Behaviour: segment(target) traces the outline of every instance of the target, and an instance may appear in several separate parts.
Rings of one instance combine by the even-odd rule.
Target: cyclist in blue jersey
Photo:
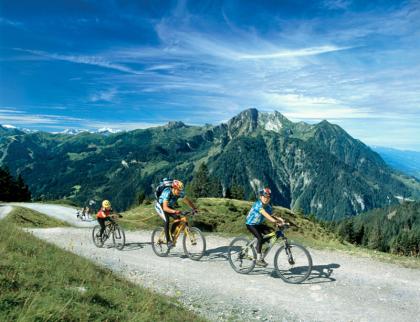
[[[256,248],[257,254],[257,258],[256,265],[265,267],[269,264],[263,260],[261,252],[262,248],[262,244],[268,240],[263,239],[263,235],[270,233],[273,229],[263,224],[266,219],[271,222],[282,225],[286,223],[281,217],[277,217],[272,215],[272,208],[270,204],[271,192],[270,188],[259,189],[259,199],[253,205],[248,214],[246,218],[246,226],[249,231],[257,238],[257,244]]]
[[[164,227],[167,244],[168,248],[173,248],[173,243],[170,237],[169,230],[169,220],[171,216],[174,219],[179,219],[181,211],[173,209],[178,199],[182,199],[182,201],[192,208],[194,212],[197,212],[197,208],[189,198],[185,197],[184,189],[184,185],[181,181],[177,180],[173,180],[171,187],[168,187],[164,189],[155,205],[155,209],[160,217],[164,220]],[[178,224],[179,223],[174,223],[171,228],[171,235],[174,232]]]

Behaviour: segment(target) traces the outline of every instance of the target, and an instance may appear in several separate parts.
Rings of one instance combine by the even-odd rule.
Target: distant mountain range
[[[234,185],[244,186],[245,198],[253,199],[258,188],[268,184],[273,192],[273,203],[294,209],[300,209],[324,219],[332,220],[361,213],[370,209],[397,203],[399,198],[418,198],[420,194],[420,184],[418,180],[404,175],[388,166],[378,154],[358,140],[354,139],[341,128],[326,121],[313,125],[292,122],[278,112],[262,113],[255,109],[248,109],[221,125],[189,126],[181,122],[171,122],[164,126],[105,135],[97,133],[82,132],[74,135],[39,132],[31,133],[0,127],[0,164],[7,164],[12,172],[21,174],[30,187],[33,197],[48,199],[69,198],[81,203],[91,199],[110,198],[116,207],[124,209],[135,203],[137,194],[141,192],[151,195],[155,184],[163,177],[170,176],[189,181],[200,163],[205,161],[211,173],[219,179],[224,190]]]
[[[400,150],[382,147],[373,146],[372,149],[381,155],[385,162],[392,167],[402,172],[420,179],[420,152],[414,151]]]
[[[124,130],[108,128],[103,128],[91,130],[83,129],[77,129],[71,128],[73,129],[66,129],[60,132],[52,132],[52,134],[64,134],[75,135],[84,132],[92,133],[111,134],[122,132]],[[8,125],[6,124],[4,125],[0,125],[3,129],[16,131],[20,131],[26,133],[33,133],[38,132],[37,130],[22,128],[16,127],[12,125]]]

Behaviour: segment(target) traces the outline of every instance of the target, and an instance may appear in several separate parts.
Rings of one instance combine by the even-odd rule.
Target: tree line
[[[400,205],[387,207],[387,208],[376,209],[363,214],[336,222],[323,223],[334,229],[341,239],[353,244],[384,252],[407,256],[420,256],[420,202],[407,202]]]
[[[28,187],[25,183],[21,175],[16,178],[11,175],[9,169],[6,167],[0,167],[0,201],[10,202],[31,201],[31,195],[30,191]]]

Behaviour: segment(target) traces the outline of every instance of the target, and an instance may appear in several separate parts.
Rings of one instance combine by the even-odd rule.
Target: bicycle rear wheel
[[[152,244],[152,248],[154,252],[157,256],[163,257],[167,256],[169,252],[169,248],[167,247],[167,243],[165,235],[164,228],[163,227],[159,227],[153,230],[151,240]]]
[[[206,249],[206,242],[205,238],[203,234],[199,229],[195,227],[190,227],[192,228],[188,228],[187,227],[188,231],[184,231],[183,242],[183,246],[184,252],[190,259],[195,260],[200,260],[204,254]]]
[[[256,251],[253,245],[247,246],[250,244],[250,240],[244,237],[237,237],[230,243],[228,251],[228,259],[231,266],[237,273],[247,274],[253,270],[255,266],[256,262]]]
[[[306,280],[309,276],[311,272],[312,268],[312,259],[310,253],[301,245],[294,242],[288,242],[287,245],[281,246],[278,250],[275,255],[274,261],[274,265],[277,275],[283,280],[288,283],[296,284],[301,283]]]
[[[101,227],[99,226],[101,225],[95,225],[92,231],[92,239],[95,246],[101,248],[103,247],[104,243],[103,239],[101,237],[97,237],[97,235],[99,235]]]
[[[113,235],[113,242],[116,249],[121,250],[124,248],[125,244],[125,233],[123,229],[119,225],[115,225]]]

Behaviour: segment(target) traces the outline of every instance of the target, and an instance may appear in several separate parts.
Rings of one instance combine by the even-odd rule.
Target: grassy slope
[[[45,228],[56,227],[67,227],[71,226],[67,223],[47,216],[36,211],[21,207],[13,207],[13,209],[6,217],[2,222],[2,225],[4,222],[14,224],[21,227]]]
[[[27,227],[43,227],[62,226],[60,222],[38,213],[25,209],[17,209],[8,215],[7,219],[1,221],[0,230],[0,313],[0,321],[73,321],[77,320],[114,321],[201,321],[198,317],[180,306],[176,301],[168,297],[159,295],[139,287],[114,275],[111,271],[98,267],[87,260],[40,240],[16,227],[21,224]]]
[[[300,228],[292,228],[288,230],[286,234],[289,238],[311,247],[321,249],[337,250],[363,257],[371,257],[386,262],[396,263],[408,267],[420,268],[420,258],[415,258],[403,257],[375,251],[369,249],[357,247],[346,242],[340,242],[336,234],[324,228],[319,224],[310,220],[306,217],[294,214],[288,209],[280,207],[274,207],[275,213],[296,224]],[[226,236],[250,235],[245,226],[245,217],[251,206],[252,202],[225,199],[209,198],[200,198],[195,202],[200,210],[200,214],[192,219],[192,225],[196,226],[204,231],[208,231],[219,233]],[[121,223],[126,229],[150,229],[162,225],[162,221],[155,213],[153,204],[136,207],[126,212]],[[151,216],[153,217],[145,221],[142,220]],[[182,208],[188,209],[181,202]]]

